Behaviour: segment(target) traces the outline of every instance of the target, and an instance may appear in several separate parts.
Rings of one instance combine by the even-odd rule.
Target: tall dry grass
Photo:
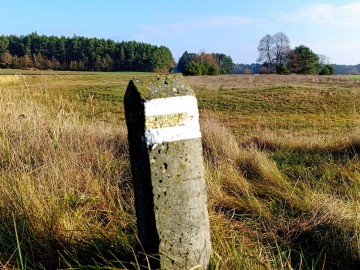
[[[314,189],[310,179],[290,179],[278,166],[270,157],[272,152],[290,148],[294,151],[335,151],[339,154],[353,148],[358,139],[353,140],[352,135],[339,141],[333,140],[331,144],[326,138],[322,140],[313,140],[301,138],[283,139],[279,137],[260,137],[240,144],[231,132],[224,125],[215,114],[203,112],[201,124],[203,133],[204,152],[210,201],[213,231],[218,258],[217,267],[221,269],[288,269],[356,269],[360,259],[359,214],[360,194],[341,198],[337,197],[323,189]],[[359,182],[357,182],[355,192],[359,191]],[[353,181],[360,181],[358,177]]]
[[[95,98],[96,91],[89,93],[84,90],[89,84],[85,80],[80,82],[74,74],[65,84],[60,78],[47,79],[43,77],[21,77],[17,75],[0,82],[0,193],[0,266],[5,269],[98,269],[139,268],[136,258],[136,223],[125,126],[114,121],[106,121],[99,114],[107,108],[113,108],[115,98],[103,101]],[[231,125],[223,120],[223,115],[213,111],[201,110],[201,123],[212,238],[214,247],[214,253],[211,269],[356,269],[360,259],[360,207],[359,138],[356,132],[333,134],[303,133],[291,130],[252,128],[245,136],[235,136]],[[271,78],[262,76],[259,83],[255,77],[245,77],[254,84],[271,84]],[[90,85],[104,86],[105,82],[90,81]],[[76,89],[76,93],[66,91],[70,86]],[[190,83],[197,83],[198,78],[190,78]],[[232,82],[227,84],[239,87],[239,82]],[[330,77],[323,80],[338,80]]]
[[[2,84],[1,93],[0,122],[0,217],[1,223],[0,244],[9,248],[2,249],[0,261],[2,265],[18,265],[20,254],[15,250],[22,250],[29,267],[37,268],[41,265],[46,269],[64,267],[64,262],[87,261],[87,250],[105,249],[101,245],[112,246],[114,253],[117,249],[122,253],[132,254],[135,238],[134,226],[135,226],[132,188],[127,149],[127,133],[124,126],[116,126],[103,122],[81,120],[77,112],[65,108],[63,99],[52,100],[49,107],[35,99],[37,89],[30,89],[20,80],[15,77],[10,86]],[[13,241],[16,231],[19,235],[20,239],[17,247]],[[62,263],[56,264],[62,256]]]

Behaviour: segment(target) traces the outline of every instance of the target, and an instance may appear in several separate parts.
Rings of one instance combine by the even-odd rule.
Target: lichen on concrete
[[[151,76],[139,79],[135,77],[131,81],[135,90],[139,92],[140,96],[144,100],[159,98],[165,98],[169,97],[190,95],[195,96],[194,92],[184,79],[181,74],[171,74],[173,75],[161,76]]]

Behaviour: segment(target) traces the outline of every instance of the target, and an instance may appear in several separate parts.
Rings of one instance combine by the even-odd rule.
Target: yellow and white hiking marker
[[[189,139],[200,138],[201,136],[199,124],[199,118],[196,96],[177,96],[175,97],[164,98],[149,100],[144,103],[146,120],[145,118],[145,134],[146,142],[150,147],[164,142],[169,142]]]

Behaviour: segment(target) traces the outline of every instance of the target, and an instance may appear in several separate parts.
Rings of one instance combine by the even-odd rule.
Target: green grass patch
[[[344,77],[349,80],[357,80],[355,81],[360,80],[360,75],[345,75]]]

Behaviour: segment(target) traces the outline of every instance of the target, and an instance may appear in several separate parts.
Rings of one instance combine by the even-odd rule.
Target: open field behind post
[[[196,92],[200,108],[212,235],[214,244],[213,269],[356,269],[360,262],[360,81],[358,77],[280,76],[232,76],[186,77],[189,83]],[[0,264],[3,268],[44,269],[72,267],[102,269],[138,266],[134,252],[137,245],[132,185],[127,148],[127,133],[124,120],[123,95],[128,82],[132,77],[150,75],[143,73],[89,73],[24,71],[14,76],[16,71],[2,70],[0,77],[0,219]]]

